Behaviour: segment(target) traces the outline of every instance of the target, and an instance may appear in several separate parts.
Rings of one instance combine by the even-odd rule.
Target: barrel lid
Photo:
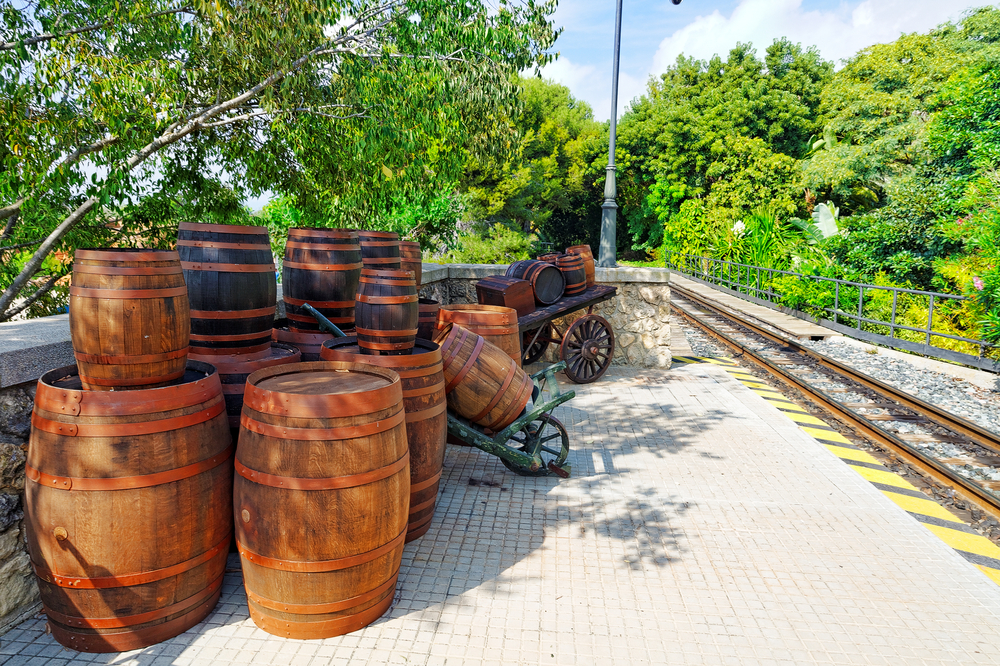
[[[388,379],[378,375],[355,371],[331,370],[297,373],[268,378],[258,383],[257,387],[261,389],[301,395],[333,395],[371,391],[393,383]]]
[[[345,417],[371,413],[398,404],[402,398],[400,378],[396,373],[387,369],[358,363],[319,361],[279,366],[256,371],[248,377],[244,404],[257,411],[294,417],[313,418]]]

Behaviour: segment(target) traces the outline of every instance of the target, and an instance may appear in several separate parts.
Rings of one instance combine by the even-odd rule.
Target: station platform
[[[61,648],[44,630],[44,618],[29,620],[0,638],[2,664],[116,663],[148,666],[202,664],[505,664],[786,664],[994,664],[1000,651],[1000,585],[938,538],[779,410],[718,365],[688,361],[668,371],[613,367],[598,383],[573,387],[578,396],[555,412],[571,433],[571,479],[518,477],[507,471],[497,459],[470,448],[449,447],[437,513],[429,533],[406,547],[394,606],[381,620],[348,636],[314,641],[289,641],[259,631],[249,620],[239,571],[227,573],[222,601],[206,621],[185,634],[145,650],[115,655],[82,655]]]

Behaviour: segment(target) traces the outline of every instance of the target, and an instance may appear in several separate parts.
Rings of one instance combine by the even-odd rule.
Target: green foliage
[[[515,261],[530,258],[533,244],[538,238],[498,223],[493,225],[485,237],[473,231],[460,234],[456,247],[444,256],[448,263],[489,264],[506,264]]]

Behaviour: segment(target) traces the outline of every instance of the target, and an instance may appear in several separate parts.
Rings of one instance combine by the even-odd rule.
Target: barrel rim
[[[460,325],[464,324],[479,325],[508,325],[517,323],[518,317],[516,309],[503,306],[476,304],[451,304],[440,306],[438,318],[440,322],[444,316],[449,321]],[[473,312],[486,316],[481,319],[475,320],[472,315],[462,316],[464,312]],[[452,315],[441,315],[442,312],[452,313]],[[493,321],[502,317],[504,321]],[[490,315],[497,315],[497,317],[489,316]]]
[[[387,368],[404,368],[424,366],[429,360],[423,357],[431,356],[429,363],[432,365],[441,362],[441,346],[432,341],[420,338],[415,339],[413,350],[422,349],[417,353],[413,353],[406,355],[383,355],[377,356],[363,354],[362,349],[358,343],[357,336],[347,336],[330,339],[324,342],[320,351],[322,360],[368,363]],[[350,361],[338,358],[325,358],[323,355],[340,354],[346,356],[361,358],[361,361]],[[357,347],[357,353],[350,352],[339,349],[336,347]],[[406,362],[411,359],[419,359],[419,361]],[[433,358],[436,354],[437,358]]]
[[[374,238],[381,238],[398,241],[400,240],[399,234],[397,232],[393,232],[373,230],[359,230],[357,232],[359,236],[365,235]]]
[[[248,374],[253,371],[279,364],[297,363],[301,357],[301,351],[294,346],[281,341],[271,341],[270,346],[266,351],[270,352],[267,357],[248,359],[246,354],[237,354],[221,355],[212,363],[221,374]],[[289,353],[277,357],[273,352],[276,348]],[[192,355],[200,358],[199,354]]]
[[[250,374],[247,379],[244,404],[259,412],[297,418],[338,418],[368,414],[394,406],[402,400],[401,378],[392,370],[361,363],[351,363],[336,361],[311,361],[282,365],[258,370]],[[337,394],[311,394],[289,393],[258,388],[257,384],[265,379],[286,374],[299,374],[316,371],[332,371],[343,370],[377,375],[389,380],[389,384],[375,389]],[[328,410],[328,416],[320,416],[323,410]]]
[[[289,230],[288,237],[308,237],[313,236],[333,238],[357,238],[358,231],[354,229],[344,228],[310,227],[294,227]]]
[[[362,268],[361,275],[363,277],[383,277],[388,278],[390,277],[408,279],[415,279],[415,272],[410,270],[400,269],[386,269]]]
[[[180,261],[178,250],[166,250],[151,248],[77,248],[74,252],[74,261],[80,260],[101,261]]]
[[[178,231],[199,231],[223,233],[244,234],[268,234],[268,228],[265,226],[241,225],[233,225],[210,223],[182,222],[178,226]],[[240,229],[238,232],[232,229]]]

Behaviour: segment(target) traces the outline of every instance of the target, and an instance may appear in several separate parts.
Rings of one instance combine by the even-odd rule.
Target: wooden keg
[[[274,321],[274,326],[272,333],[272,340],[297,348],[301,353],[301,361],[320,361],[322,344],[334,336],[324,331],[308,332],[297,331],[289,328],[289,323],[287,319],[279,319]]]
[[[363,353],[375,355],[409,354],[417,335],[418,315],[418,296],[411,271],[395,270],[376,270],[365,268],[362,272],[357,298],[356,315],[356,334]]]
[[[563,255],[557,260],[556,265],[563,274],[565,281],[565,285],[564,296],[573,296],[581,294],[585,292],[587,288],[587,282],[583,256],[574,254]]]
[[[456,324],[465,329],[482,337],[499,348],[521,367],[521,336],[519,331],[517,311],[511,308],[499,306],[470,304],[441,305],[436,326],[439,330],[444,328],[449,324]]]
[[[549,253],[545,254],[539,255],[537,259],[546,263],[555,264],[557,259],[563,255],[560,253]]]
[[[423,298],[419,298],[418,303],[418,330],[417,335],[418,339],[424,339],[429,340],[433,339],[436,328],[439,310],[441,306],[438,301],[431,299]]]
[[[399,235],[393,232],[373,231],[362,230],[358,232],[360,241],[364,268],[379,270],[401,270],[401,261]]]
[[[566,254],[576,254],[583,257],[587,283],[588,288],[596,284],[595,273],[595,263],[592,251],[589,245],[577,245],[566,248]]]
[[[342,329],[354,328],[355,301],[362,264],[357,230],[348,229],[292,228],[289,233],[285,251],[282,275],[283,297],[290,329],[310,333],[319,332],[318,322],[301,306],[308,303]]]
[[[177,246],[191,307],[191,354],[248,354],[267,350],[270,345],[272,324],[276,307],[276,275],[267,227],[190,223],[179,223]]]
[[[282,637],[313,639],[341,635],[366,626],[383,614],[392,602],[407,530],[410,474],[401,381],[394,371],[365,364],[334,362],[314,362],[261,370],[249,376],[235,466],[234,503],[237,539],[251,619],[263,630]]]
[[[190,329],[189,301],[178,253],[174,251],[115,249],[81,249],[76,251],[70,295],[70,329],[73,349],[84,389],[101,391],[131,389],[163,385],[184,375],[188,352]]]
[[[38,381],[25,472],[26,531],[31,562],[52,634],[65,647],[84,652],[114,652],[142,648],[181,634],[208,616],[220,595],[232,529],[232,447],[218,373],[210,365],[191,361],[182,377],[167,387],[113,392],[85,391],[74,366],[49,371]]]
[[[372,356],[362,354],[355,337],[334,338],[324,343],[321,354],[324,360],[365,363],[393,370],[401,377],[407,439],[410,453],[410,503],[406,543],[417,539],[429,529],[433,515],[443,464],[447,431],[447,407],[442,360],[439,346],[431,341],[418,339],[411,355],[389,356]]]
[[[483,338],[457,325],[448,324],[437,332],[435,340],[441,348],[449,408],[465,418],[494,431],[499,431],[511,423],[522,413],[533,390],[533,383],[529,376],[503,351]]]
[[[506,272],[506,276],[527,280],[531,284],[536,302],[541,305],[550,305],[558,301],[563,295],[565,284],[563,274],[555,265],[535,260],[522,260],[511,263]]]
[[[416,286],[419,289],[421,285],[422,273],[422,251],[419,243],[410,241],[400,241],[399,245],[400,249],[401,270],[410,270],[414,272]]]

